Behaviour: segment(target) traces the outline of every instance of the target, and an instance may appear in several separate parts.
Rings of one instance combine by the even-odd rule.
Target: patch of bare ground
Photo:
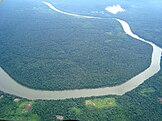
[[[13,101],[17,103],[21,100],[19,98],[15,98]]]
[[[56,115],[56,119],[59,120],[64,120],[64,117],[61,115]]]
[[[1,94],[0,99],[4,98],[4,95],[2,95]]]
[[[25,105],[25,109],[21,111],[24,113],[27,113],[31,111],[32,109],[32,103],[30,102],[26,104]]]
[[[162,105],[162,97],[159,97],[159,100]]]
[[[90,100],[86,100],[85,103],[85,105],[88,105],[95,106],[95,103]]]

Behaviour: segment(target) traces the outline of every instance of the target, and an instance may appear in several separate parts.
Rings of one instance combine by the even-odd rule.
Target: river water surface
[[[111,87],[107,87],[92,89],[77,89],[73,90],[53,91],[47,91],[37,90],[25,87],[18,83],[13,79],[0,67],[0,90],[4,92],[18,96],[29,99],[33,100],[37,99],[52,100],[65,99],[72,98],[89,97],[94,96],[113,95],[122,95],[134,89],[143,83],[143,82],[151,77],[157,73],[160,69],[160,64],[162,49],[154,44],[155,43],[150,42],[139,37],[133,33],[132,32],[130,27],[128,23],[124,21],[119,19],[114,19],[117,20],[123,29],[126,34],[138,40],[146,43],[152,46],[153,50],[151,59],[151,63],[149,67],[145,70],[129,80],[128,80],[124,83],[120,85]],[[90,16],[74,15],[76,14],[67,13],[57,9],[50,4],[46,3],[45,4],[47,5],[52,9],[63,14],[64,14],[76,17],[87,18],[98,18],[96,17]]]

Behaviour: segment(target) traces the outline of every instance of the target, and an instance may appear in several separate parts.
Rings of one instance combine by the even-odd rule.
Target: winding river
[[[47,2],[43,1],[41,2],[43,3],[53,10],[59,13],[60,13],[71,16],[80,18],[84,18],[88,19],[86,18],[93,19],[102,19],[100,17],[88,16],[80,15],[66,12],[60,10],[55,7],[51,4]]]
[[[0,67],[0,90],[4,92],[18,96],[29,99],[34,100],[38,99],[51,100],[55,100],[72,98],[89,97],[94,96],[113,95],[122,95],[134,89],[143,83],[143,82],[151,77],[157,73],[160,69],[160,64],[162,49],[154,44],[155,43],[150,42],[139,37],[133,33],[132,32],[130,27],[128,23],[122,20],[118,19],[116,19],[119,23],[123,29],[126,34],[138,40],[146,43],[152,46],[153,50],[152,54],[151,63],[149,67],[145,70],[139,74],[132,78],[126,82],[122,84],[117,86],[100,88],[92,89],[77,89],[73,90],[53,91],[45,91],[32,89],[21,85],[14,80]],[[49,3],[46,2],[42,2],[57,12],[68,15],[77,17],[86,18],[97,18],[99,17],[86,16],[78,15],[65,12],[59,10],[53,6]]]

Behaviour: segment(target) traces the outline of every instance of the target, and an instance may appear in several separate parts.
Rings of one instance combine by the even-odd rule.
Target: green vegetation
[[[30,0],[17,1],[8,1],[10,2],[5,1],[3,5],[7,4],[7,7],[0,8],[0,51],[0,66],[4,68],[15,80],[22,84],[32,88],[56,90],[80,88],[91,88],[110,85],[120,84],[127,80],[146,68],[150,62],[151,48],[147,45],[129,37],[123,33],[119,25],[115,22],[111,20],[87,20],[68,17],[58,14],[40,5],[39,1],[38,7],[35,2],[31,3]],[[162,121],[162,69],[160,72],[146,81],[136,89],[121,96],[106,96],[86,98],[59,100],[39,100],[33,101],[0,92],[0,119],[7,119],[29,121],[57,121],[57,116],[62,116],[65,120],[76,119],[83,121]],[[129,21],[134,32],[147,39],[156,43],[161,47],[162,40],[160,35],[161,29],[161,16],[156,19],[157,14],[151,15],[152,9],[143,10],[141,4],[136,4],[132,1],[122,1],[116,0],[127,9],[125,13],[114,16],[123,18]],[[147,6],[149,6],[145,0],[140,0]],[[76,10],[84,9],[83,13],[87,13],[87,9],[82,8]],[[150,23],[145,23],[146,19],[150,19]],[[16,99],[21,99],[17,102],[13,101]],[[127,6],[132,2],[133,2],[132,6]],[[161,14],[161,10],[158,10],[160,16]],[[156,4],[152,2],[151,6]],[[156,23],[156,26],[155,26],[151,23]],[[104,15],[109,17],[112,15]],[[24,4],[26,9],[24,11]],[[32,6],[36,7],[34,10]],[[21,9],[23,10],[17,10],[17,8]],[[153,0],[147,0],[150,2]],[[133,9],[133,4],[135,8]]]
[[[153,77],[148,80],[134,90],[122,96],[104,96],[100,97],[82,98],[77,99],[55,100],[45,101],[41,100],[33,101],[29,101],[25,99],[21,99],[18,103],[13,102],[13,100],[18,97],[5,94],[1,92],[0,96],[3,95],[3,98],[0,99],[0,118],[11,119],[24,119],[22,120],[28,119],[28,121],[31,121],[31,119],[41,121],[49,121],[56,120],[56,116],[58,115],[63,116],[64,119],[77,119],[81,121],[92,121],[96,120],[101,121],[138,121],[148,121],[146,120],[155,121],[161,121],[162,119],[162,102],[161,104],[162,92],[161,88],[162,86],[162,69],[160,72]],[[32,103],[32,109],[30,112],[24,113],[23,111],[28,103]]]
[[[111,107],[117,106],[115,98],[109,98],[99,99],[98,98],[91,100],[87,100],[85,101],[85,105],[89,106],[93,106],[97,108]]]
[[[118,22],[111,19],[95,20],[97,19],[80,19],[58,14],[42,5],[40,10],[33,10],[33,6],[37,7],[37,5],[41,3],[32,1],[30,6],[26,6],[24,11],[24,6],[30,3],[28,0],[20,1],[17,0],[18,4],[14,1],[7,2],[8,7],[4,7],[1,11],[5,11],[5,13],[1,15],[0,28],[0,38],[1,42],[0,47],[0,66],[14,79],[21,84],[31,88],[47,90],[58,90],[82,88],[93,88],[109,86],[121,84],[144,70],[149,66],[151,57],[151,46],[148,45],[130,37],[125,34]],[[9,27],[1,26],[1,24],[5,25],[9,25]],[[11,7],[12,15],[8,8]],[[23,13],[17,10],[23,9]]]
[[[40,117],[36,114],[32,112],[32,109],[33,101],[29,101],[24,99],[18,98],[17,97],[8,95],[1,92],[0,93],[0,97],[1,95],[0,102],[0,119],[8,119],[24,121],[40,121]],[[16,100],[16,99],[18,99],[17,103]]]
[[[131,4],[135,6],[137,6],[133,8],[134,7],[130,8],[132,10],[127,11],[127,14],[123,14],[120,16],[129,22],[133,31],[134,32],[141,37],[142,37],[147,40],[151,41],[157,45],[161,47],[162,47],[162,35],[161,37],[162,29],[161,23],[162,19],[162,16],[158,16],[162,14],[162,10],[161,12],[162,6],[161,7],[162,1],[158,1],[154,2],[150,0],[143,0],[139,1],[136,3],[133,2],[135,1],[130,1],[124,0],[127,2],[124,4]],[[122,4],[123,1],[118,1]],[[143,5],[140,7],[136,7],[138,6]]]
[[[76,115],[81,115],[82,112],[80,108],[75,107],[71,107],[73,108],[70,108],[70,111],[74,113]]]
[[[24,112],[22,113],[27,113],[31,111],[32,109],[32,104],[34,103],[30,102],[26,101],[28,102],[23,102],[20,104],[18,104],[18,108],[17,108],[16,112],[20,113]]]
[[[151,93],[155,92],[155,89],[150,87],[146,88],[145,88],[140,91],[140,93],[142,96],[146,96]]]

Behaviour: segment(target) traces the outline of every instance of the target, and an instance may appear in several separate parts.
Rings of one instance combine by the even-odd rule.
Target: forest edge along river
[[[134,89],[140,85],[146,80],[153,76],[154,75],[159,72],[160,68],[160,64],[162,49],[154,44],[154,43],[147,41],[139,37],[133,33],[132,32],[130,27],[128,23],[122,20],[118,19],[116,19],[121,25],[121,26],[126,34],[138,40],[146,43],[152,46],[153,50],[152,52],[151,63],[149,67],[145,70],[132,78],[124,83],[120,85],[109,87],[98,88],[92,89],[79,89],[69,90],[57,91],[37,90],[25,87],[18,83],[13,79],[0,67],[0,90],[4,92],[18,96],[29,99],[34,100],[38,99],[49,100],[55,100],[72,98],[89,97],[94,96],[113,95],[122,95]],[[76,14],[74,14],[68,13],[70,14],[65,14],[68,15],[72,16]],[[75,17],[80,17],[83,15],[79,15]],[[60,10],[56,12],[58,12],[62,13]],[[91,17],[90,15],[89,18]]]

